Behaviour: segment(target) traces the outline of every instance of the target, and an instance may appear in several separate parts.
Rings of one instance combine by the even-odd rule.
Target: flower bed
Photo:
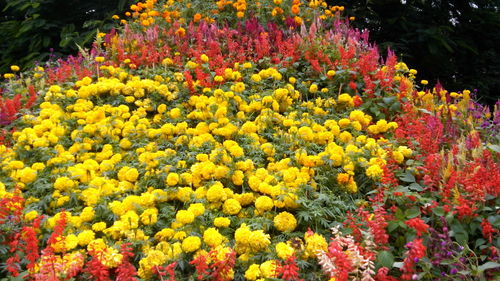
[[[410,69],[390,52],[383,60],[365,32],[351,29],[341,14],[343,7],[330,7],[323,1],[255,1],[184,1],[148,1],[131,6],[119,29],[97,36],[93,49],[32,71],[6,75],[0,103],[4,145],[0,146],[0,248],[6,281],[21,276],[31,280],[422,280],[495,279],[499,275],[498,198],[500,178],[497,111],[492,115],[472,100],[470,91],[448,92],[439,85],[433,88],[415,82],[416,70]]]

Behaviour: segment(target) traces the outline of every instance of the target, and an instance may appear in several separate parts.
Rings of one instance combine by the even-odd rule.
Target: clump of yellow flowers
[[[110,268],[116,267],[122,258],[117,249],[121,241],[128,240],[141,245],[143,256],[139,262],[139,277],[146,279],[153,277],[153,268],[175,260],[184,255],[200,255],[212,250],[233,249],[237,254],[237,259],[248,264],[245,274],[246,279],[271,278],[278,259],[284,260],[293,255],[305,259],[314,258],[316,250],[325,250],[327,243],[322,235],[309,231],[301,199],[304,192],[315,192],[320,187],[336,194],[357,194],[359,178],[374,184],[383,176],[383,167],[389,159],[387,149],[398,164],[413,155],[408,147],[394,147],[382,137],[398,128],[396,123],[377,119],[355,107],[352,96],[346,93],[325,96],[315,83],[301,89],[294,77],[287,77],[276,68],[259,68],[247,62],[241,62],[237,67],[225,69],[224,74],[213,79],[226,82],[214,88],[205,88],[193,95],[186,88],[184,73],[168,71],[163,75],[148,78],[134,75],[119,67],[102,66],[103,73],[97,80],[87,77],[77,81],[73,87],[50,86],[37,114],[22,116],[23,127],[13,135],[15,143],[11,148],[1,146],[0,167],[3,175],[0,192],[3,196],[14,184],[23,189],[27,197],[37,198],[28,201],[27,209],[39,209],[47,203],[44,213],[50,217],[43,227],[53,229],[64,209],[68,222],[67,232],[56,247],[58,252],[73,253],[89,248],[99,248],[106,254],[101,257],[103,264]],[[261,254],[270,252],[276,260],[260,261]],[[314,99],[303,99],[309,93],[319,93]],[[37,215],[30,212],[25,215],[28,221]],[[44,195],[36,191],[41,187],[49,192]],[[277,239],[283,233],[288,241]],[[204,54],[203,61],[207,62],[211,59]],[[292,243],[292,236],[301,243]]]

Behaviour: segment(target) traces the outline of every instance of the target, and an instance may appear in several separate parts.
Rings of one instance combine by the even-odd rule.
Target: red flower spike
[[[429,225],[428,225],[420,218],[416,217],[408,220],[404,223],[408,226],[416,230],[417,234],[417,236],[421,236],[423,233],[427,233],[428,231]]]
[[[282,279],[286,281],[302,281],[302,279],[299,279],[299,268],[296,263],[296,258],[294,254],[287,259],[283,265],[280,263],[278,265],[277,272],[279,277],[280,275]]]

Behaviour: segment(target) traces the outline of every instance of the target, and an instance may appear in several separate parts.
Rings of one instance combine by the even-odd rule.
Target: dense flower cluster
[[[453,263],[455,269],[468,270],[489,278],[496,275],[498,218],[495,208],[499,191],[498,144],[485,142],[484,130],[476,127],[470,92],[450,93],[440,87],[418,91],[414,82],[416,74],[390,52],[383,61],[365,33],[350,28],[340,13],[344,7],[329,6],[323,1],[146,1],[132,5],[122,28],[98,35],[92,50],[24,73],[30,77],[28,83],[15,66],[2,86],[0,121],[2,136],[0,148],[0,233],[9,256],[0,259],[9,274],[15,276],[24,271],[33,280],[140,280],[191,279],[206,280],[324,279],[337,280],[383,280],[429,278],[438,274],[425,264],[438,267],[445,258],[464,258]],[[489,266],[469,268],[464,257],[471,237],[479,237],[471,246],[483,251],[480,262]],[[433,253],[442,248],[451,249],[452,254],[428,261],[426,249]],[[452,245],[452,241],[462,244],[461,248]],[[435,239],[447,240],[441,246]]]

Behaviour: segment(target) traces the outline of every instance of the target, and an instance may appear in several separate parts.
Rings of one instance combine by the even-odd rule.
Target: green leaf
[[[411,172],[407,171],[403,175],[399,177],[399,179],[405,182],[412,183],[416,182],[415,181],[415,178],[413,174]]]
[[[500,145],[489,144],[487,147],[497,153],[500,153]]]
[[[413,182],[415,183],[412,183],[408,186],[409,190],[416,191],[423,191],[422,185],[421,187],[418,183]]]
[[[432,211],[435,215],[440,216],[444,216],[445,213],[443,207],[435,207],[437,208],[433,208]]]
[[[455,237],[458,243],[462,245],[466,245],[468,243],[469,237],[467,232],[460,232],[455,234]]]
[[[399,227],[397,226],[399,226],[397,222],[391,221],[388,224],[388,225],[387,229],[389,233],[393,231]]]
[[[410,218],[414,218],[420,215],[421,213],[419,208],[417,207],[413,207],[409,209],[405,212],[406,217],[412,219]]]
[[[377,256],[377,260],[380,266],[383,267],[392,268],[394,263],[394,257],[392,253],[388,251],[380,251]]]
[[[396,99],[396,97],[394,96],[388,96],[390,97],[386,97],[382,98],[383,102],[387,105],[392,104]]]
[[[500,263],[494,262],[486,262],[486,263],[478,267],[478,269],[480,272],[484,272],[486,270],[491,269],[498,268],[500,267]]]
[[[395,262],[394,264],[393,262],[393,267],[400,268],[402,268],[404,264],[403,262]]]

